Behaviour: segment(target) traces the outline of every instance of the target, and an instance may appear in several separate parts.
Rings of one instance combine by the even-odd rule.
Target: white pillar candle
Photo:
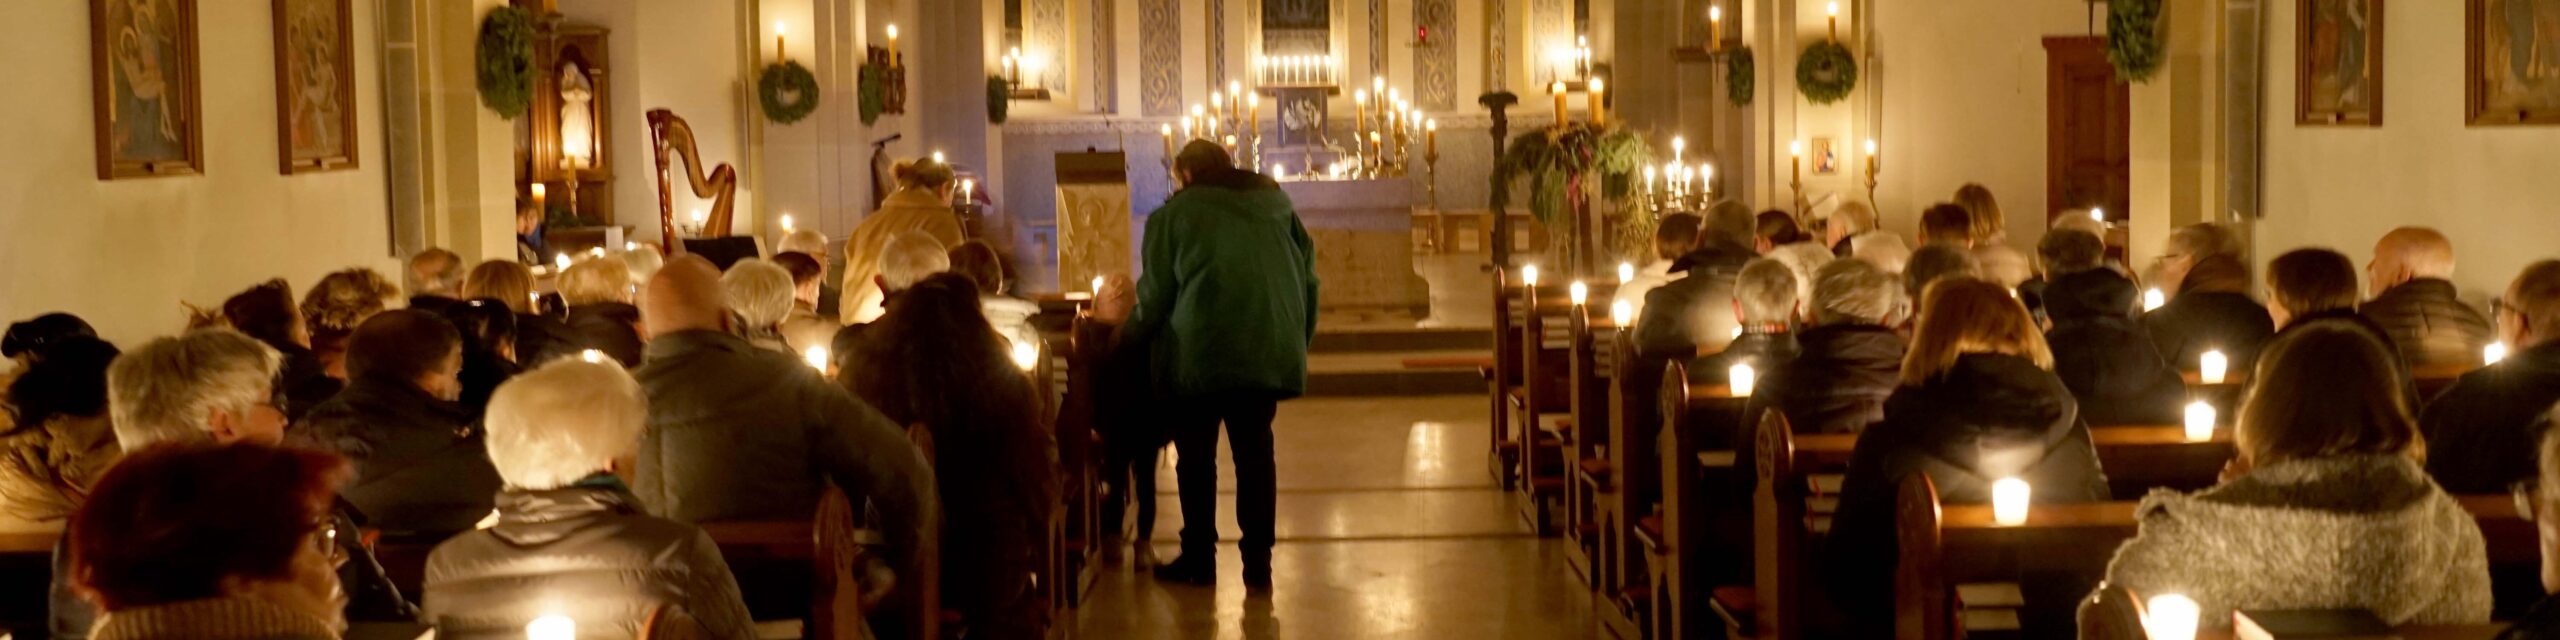
[[[2016,526],[2024,523],[2027,519],[2031,488],[2025,481],[2012,477],[1997,479],[1992,488],[1995,523],[2006,526]]]
[[[2191,640],[2195,637],[2200,615],[2200,606],[2189,597],[2177,594],[2165,594],[2148,599],[2142,621],[2145,633],[2149,640]]]
[[[1729,387],[1733,396],[1738,397],[1749,397],[1753,394],[1756,383],[1756,372],[1749,364],[1735,364],[1729,370]]]
[[[2209,350],[2199,356],[2199,371],[2202,382],[2209,384],[2220,384],[2225,382],[2228,364],[2227,357],[2221,352],[2217,350]]]
[[[1580,281],[1575,281],[1570,284],[1568,289],[1570,302],[1576,306],[1581,306],[1585,304],[1587,300],[1589,291],[1587,285]]]
[[[2483,366],[2496,364],[2503,360],[2508,354],[2508,346],[2502,342],[2492,342],[2483,348]]]
[[[2165,304],[2165,294],[2159,288],[2152,288],[2145,291],[2142,296],[2143,304],[2143,308],[2146,312],[2158,309]]]
[[[567,617],[555,614],[541,616],[533,620],[525,627],[527,640],[575,640],[577,634],[575,622]]]
[[[1623,262],[1618,266],[1617,271],[1619,282],[1623,285],[1631,283],[1636,274],[1635,267],[1631,262]]]
[[[1633,307],[1629,301],[1619,300],[1613,303],[1610,314],[1614,324],[1619,327],[1624,328],[1629,327],[1633,319]]]
[[[2213,438],[2217,420],[2217,413],[2214,407],[2203,401],[2189,403],[2185,410],[2185,435],[2190,442],[2204,442]]]

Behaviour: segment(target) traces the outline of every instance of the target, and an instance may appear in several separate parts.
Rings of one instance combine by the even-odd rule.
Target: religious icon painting
[[[2383,116],[2385,0],[2298,0],[2296,66],[2297,80],[2296,112],[2298,125],[2381,126]]]
[[[353,169],[357,167],[357,119],[355,103],[350,0],[273,0],[280,169],[284,174]]]
[[[1816,137],[1811,139],[1809,151],[1811,162],[1811,172],[1816,175],[1835,175],[1840,172],[1839,151],[1834,139],[1830,137]]]
[[[2466,78],[2469,125],[2560,124],[2560,0],[2467,0]]]
[[[201,174],[203,162],[195,0],[91,0],[92,89],[97,171],[100,180]]]

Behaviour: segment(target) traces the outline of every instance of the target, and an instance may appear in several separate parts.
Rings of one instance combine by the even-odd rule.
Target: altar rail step
[[[1440,350],[1353,352],[1320,352],[1310,356],[1308,395],[1342,397],[1410,396],[1483,393],[1486,387],[1477,365],[1491,357],[1489,349],[1452,349]]]
[[[1489,353],[1492,347],[1491,332],[1485,328],[1411,328],[1371,327],[1335,328],[1320,324],[1310,350],[1318,354],[1444,351],[1475,351]]]

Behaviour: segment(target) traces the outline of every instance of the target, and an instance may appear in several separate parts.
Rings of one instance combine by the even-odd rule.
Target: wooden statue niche
[[[681,155],[689,189],[696,197],[713,199],[712,205],[702,222],[701,236],[708,238],[727,237],[732,224],[733,208],[737,187],[736,170],[729,163],[719,163],[706,175],[693,133],[687,123],[667,109],[651,109],[646,115],[653,145],[657,174],[661,229],[669,253],[681,253],[683,244],[676,222],[671,190],[673,177],[670,153]]]

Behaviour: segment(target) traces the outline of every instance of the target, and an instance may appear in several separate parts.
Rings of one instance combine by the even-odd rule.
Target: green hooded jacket
[[[1231,392],[1269,392],[1285,398],[1301,395],[1306,386],[1308,345],[1314,335],[1318,290],[1313,243],[1287,195],[1266,177],[1237,169],[1201,176],[1154,212],[1146,224],[1143,252],[1144,272],[1138,286],[1138,305],[1122,334],[1124,343],[1150,348],[1158,388],[1180,398]]]

